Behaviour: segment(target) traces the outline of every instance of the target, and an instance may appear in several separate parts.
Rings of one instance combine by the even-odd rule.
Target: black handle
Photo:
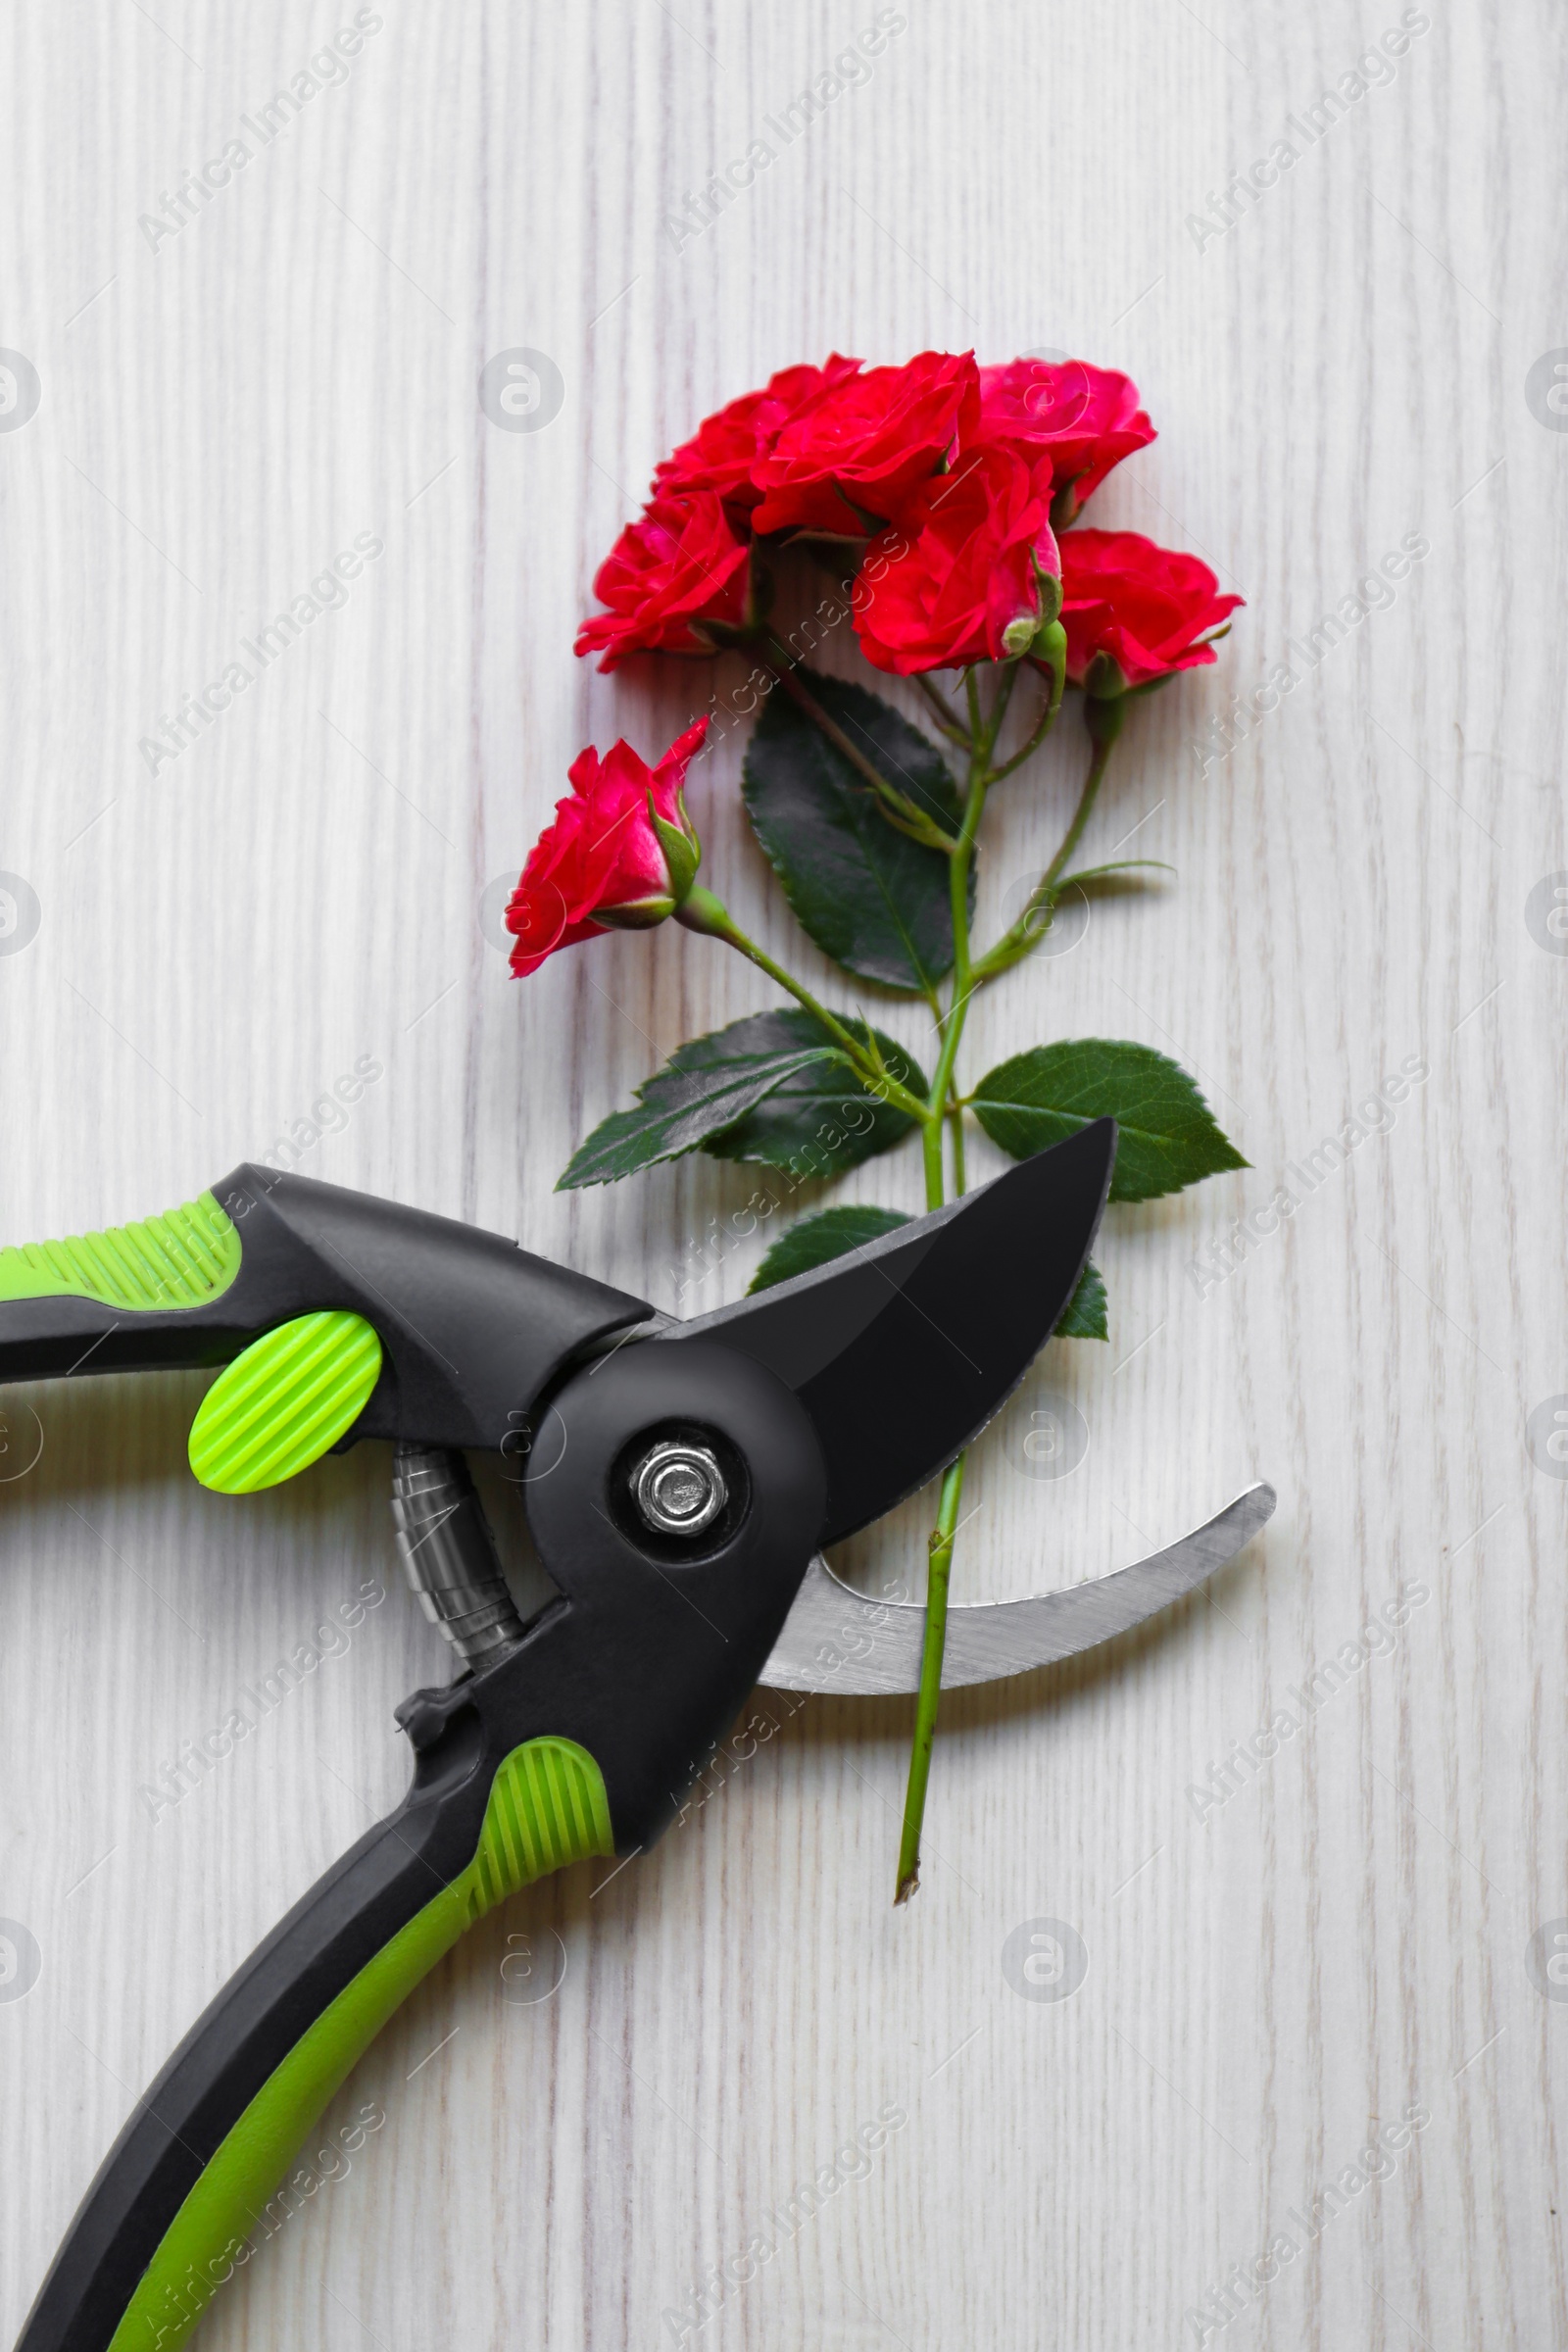
[[[827,1477],[812,1424],[791,1391],[767,1368],[722,1345],[700,1339],[626,1347],[576,1370],[549,1405],[551,1441],[525,1460],[524,1496],[537,1544],[562,1592],[529,1625],[508,1630],[509,1648],[445,1688],[416,1692],[398,1712],[419,1760],[407,1801],[319,1883],[232,1980],[154,2084],[92,2186],[24,2333],[18,2352],[171,2352],[245,2251],[286,2166],[349,2068],[405,1994],[466,1927],[513,1889],[571,1859],[650,1846],[748,1692],[777,1639],[823,1522]],[[724,1508],[691,1540],[655,1530],[636,1510],[640,1470],[663,1446],[709,1448],[724,1477]]]
[[[438,1746],[423,1753],[408,1799],[317,1884],[216,1998],[146,2094],[90,2187],[22,2333],[21,2352],[174,2352],[218,2290],[277,2227],[279,2187],[330,2098],[392,2012],[465,1930],[514,1888],[570,1861],[613,1849],[605,1787],[592,1757],[564,1739],[535,1738],[498,1760],[474,1709],[459,1710]]]
[[[185,1208],[110,1232],[0,1251],[0,1383],[117,1370],[224,1365],[260,1335],[313,1313],[335,1309],[362,1318],[381,1343],[380,1375],[346,1437],[400,1437],[423,1444],[500,1449],[516,1436],[518,1416],[565,1362],[600,1336],[652,1315],[647,1303],[523,1251],[502,1236],[381,1200],[246,1163]]]

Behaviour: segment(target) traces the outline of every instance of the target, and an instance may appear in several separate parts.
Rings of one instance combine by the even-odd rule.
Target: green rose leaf
[[[780,1084],[815,1064],[834,1062],[845,1080],[857,1083],[836,1048],[824,1044],[777,1043],[737,1054],[727,1049],[728,1031],[721,1031],[684,1044],[663,1067],[639,1087],[637,1106],[608,1117],[580,1146],[556,1185],[559,1191],[609,1182],[692,1151],[753,1109]]]
[[[909,1222],[905,1214],[872,1206],[841,1205],[799,1221],[768,1248],[748,1289],[754,1294],[856,1250]]]
[[[753,829],[780,878],[794,913],[816,945],[843,968],[860,977],[905,993],[925,993],[950,971],[954,958],[948,856],[900,832],[881,811],[873,789],[780,684],[770,694],[746,754],[743,791]],[[895,788],[951,835],[957,832],[962,813],[955,780],[939,748],[882,700],[860,688],[803,668],[795,673],[803,687]]]
[[[807,1177],[827,1177],[844,1171],[899,1143],[916,1124],[908,1114],[869,1093],[846,1062],[813,1060],[777,1084],[756,1106],[702,1146],[710,1155],[727,1160],[761,1162]],[[797,1052],[827,1043],[825,1032],[809,1011],[794,1007],[769,1011],[737,1022],[706,1041],[715,1052],[742,1058],[768,1051]],[[897,1043],[880,1031],[873,1031],[890,1073],[904,1085],[923,1097],[929,1086],[924,1074]]]
[[[1121,1130],[1109,1199],[1140,1201],[1177,1191],[1204,1177],[1249,1165],[1217,1125],[1195,1082],[1173,1061],[1151,1048],[1127,1041],[1086,1039],[1037,1047],[999,1065],[981,1081],[972,1102],[985,1133],[1013,1156],[1021,1159],[1060,1142],[1100,1116],[1114,1115]]]
[[[1086,1263],[1071,1299],[1054,1329],[1054,1337],[1108,1341],[1107,1297],[1103,1279],[1092,1260]]]

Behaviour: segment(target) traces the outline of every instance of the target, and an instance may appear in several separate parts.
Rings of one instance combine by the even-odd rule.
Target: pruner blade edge
[[[943,1677],[944,1690],[1006,1678],[1085,1652],[1142,1623],[1193,1591],[1237,1554],[1271,1516],[1278,1498],[1272,1486],[1260,1481],[1247,1489],[1220,1512],[1159,1551],[1115,1572],[1056,1592],[996,1603],[952,1604],[949,1608]],[[918,1688],[925,1614],[924,1604],[879,1600],[853,1591],[816,1555],[760,1680],[763,1687],[840,1695],[901,1694]]]

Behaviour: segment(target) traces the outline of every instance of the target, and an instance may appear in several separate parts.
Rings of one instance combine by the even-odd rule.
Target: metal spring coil
[[[521,1619],[504,1580],[486,1520],[470,1474],[461,1452],[400,1443],[394,1457],[392,1513],[398,1547],[409,1583],[426,1613],[467,1667],[488,1662],[517,1642],[523,1632]]]

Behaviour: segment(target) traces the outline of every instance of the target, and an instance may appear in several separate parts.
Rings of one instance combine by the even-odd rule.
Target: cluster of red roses
[[[853,544],[855,627],[865,658],[882,670],[906,674],[1023,656],[1058,613],[1067,638],[1067,678],[1097,694],[1118,694],[1214,659],[1204,639],[1235,606],[1203,563],[1131,533],[1066,528],[1115,465],[1155,437],[1132,381],[1116,371],[1024,358],[981,369],[973,356],[924,352],[901,367],[872,368],[835,354],[823,367],[794,366],[719,411],[657,469],[652,499],[601,566],[594,589],[608,610],[583,623],[575,650],[600,653],[606,669],[637,650],[709,655],[751,623],[753,556],[758,540],[804,535]]]
[[[575,651],[600,654],[603,669],[641,650],[704,656],[768,633],[753,590],[759,546],[801,538],[838,544],[853,574],[854,629],[869,662],[898,675],[1030,658],[1103,703],[1214,660],[1210,638],[1236,605],[1204,563],[1132,533],[1070,527],[1113,466],[1155,437],[1129,377],[1080,362],[1020,359],[983,369],[972,355],[924,352],[901,367],[870,368],[835,354],[822,366],[793,366],[715,413],[657,469],[652,499],[601,566],[594,587],[607,610],[582,623]],[[531,855],[508,912],[514,973],[530,974],[555,951],[610,928],[653,926],[690,904],[700,854],[681,789],[708,723],[700,719],[651,767],[623,741],[603,759],[588,749],[570,768],[572,790]]]

